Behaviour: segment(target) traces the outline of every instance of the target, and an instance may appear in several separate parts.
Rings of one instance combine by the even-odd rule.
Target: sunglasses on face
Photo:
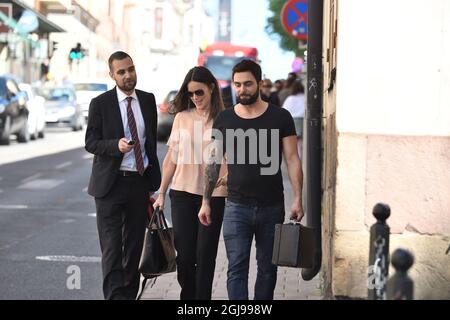
[[[187,94],[191,99],[194,95],[194,94],[198,97],[202,97],[205,93],[203,89],[199,89],[201,90],[197,90],[193,92],[188,91]]]

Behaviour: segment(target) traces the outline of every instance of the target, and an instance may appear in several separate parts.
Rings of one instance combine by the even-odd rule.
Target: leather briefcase
[[[273,247],[272,264],[279,266],[295,267],[302,268],[313,268],[314,232],[314,228],[306,227],[298,223],[287,223],[285,224],[276,224],[275,227],[274,246]]]

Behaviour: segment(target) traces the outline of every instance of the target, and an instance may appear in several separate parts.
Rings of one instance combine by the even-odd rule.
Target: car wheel
[[[33,133],[29,135],[30,140],[36,140],[38,138],[38,134],[37,127]]]
[[[30,137],[30,136],[27,125],[25,125],[17,135],[17,141],[20,143],[25,143],[29,141]]]
[[[8,117],[6,117],[5,122],[4,129],[2,133],[2,135],[0,135],[0,145],[9,145],[10,143],[10,118]]]

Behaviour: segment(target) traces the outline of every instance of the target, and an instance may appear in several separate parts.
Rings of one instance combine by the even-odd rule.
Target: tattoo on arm
[[[210,157],[210,161],[208,161],[208,164],[205,171],[205,182],[204,199],[209,200],[211,199],[213,191],[215,187],[219,177],[220,168],[221,166],[221,162],[216,160],[215,154],[215,150],[213,150]]]

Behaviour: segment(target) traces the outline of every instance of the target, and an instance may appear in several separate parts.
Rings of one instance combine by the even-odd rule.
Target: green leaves
[[[299,49],[299,45],[298,40],[294,37],[288,34],[284,29],[281,22],[281,12],[286,0],[268,0],[269,6],[270,11],[273,13],[272,16],[267,19],[267,24],[265,28],[266,32],[274,39],[278,40],[281,48],[287,51],[291,51],[295,53],[297,57],[301,57],[304,58],[304,50]]]

